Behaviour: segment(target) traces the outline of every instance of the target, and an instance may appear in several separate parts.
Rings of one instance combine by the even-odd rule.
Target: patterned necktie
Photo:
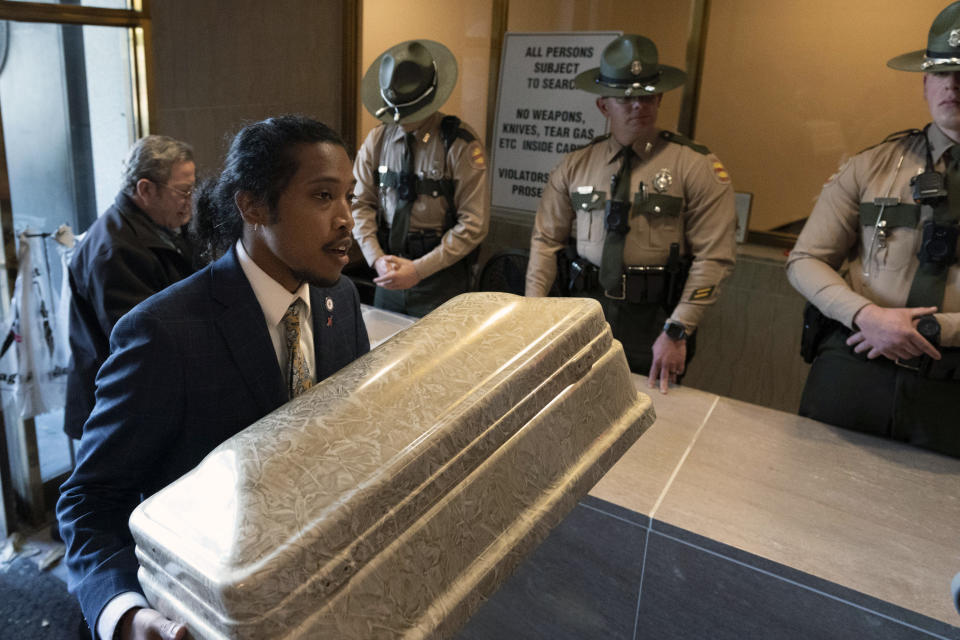
[[[612,294],[619,294],[621,290],[621,278],[623,270],[623,249],[626,234],[609,228],[606,233],[602,253],[599,280],[604,289]],[[621,150],[622,163],[615,179],[615,191],[611,189],[610,199],[617,203],[627,203],[626,216],[629,216],[630,200],[630,185],[631,161],[634,155],[632,147],[628,145]]]
[[[415,136],[412,132],[405,135],[405,146],[403,158],[403,167],[398,180],[398,202],[391,225],[390,234],[390,252],[395,255],[403,255],[410,224],[410,217],[413,204],[417,197],[414,175],[414,152]]]
[[[301,332],[300,328],[301,318],[301,311],[305,309],[305,304],[299,296],[288,308],[282,319],[282,323],[284,327],[287,358],[287,366],[286,377],[288,393],[288,398],[292,399],[310,388],[313,384],[308,366],[300,344]]]

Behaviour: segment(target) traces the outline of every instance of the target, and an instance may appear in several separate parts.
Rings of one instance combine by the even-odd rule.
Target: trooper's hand
[[[854,317],[854,322],[858,330],[846,340],[846,344],[853,347],[856,353],[866,353],[869,360],[882,356],[892,360],[907,360],[925,353],[937,361],[941,357],[939,351],[916,330],[919,317],[937,312],[937,307],[886,308],[873,304],[869,304],[861,309]]]
[[[393,269],[373,279],[375,284],[389,290],[399,290],[408,289],[419,283],[421,279],[412,261],[408,259],[397,256],[387,256],[393,266]]]
[[[683,374],[685,368],[686,352],[686,339],[674,340],[661,331],[652,348],[653,358],[648,380],[648,386],[653,389],[659,381],[659,391],[666,394],[670,383],[676,384],[678,376]]]
[[[396,263],[393,261],[397,258],[392,255],[381,255],[375,262],[373,266],[379,276],[385,276],[396,269]]]
[[[187,640],[187,629],[184,625],[168,619],[156,610],[148,608],[133,608],[126,612],[119,621],[119,632],[118,637],[122,640]]]

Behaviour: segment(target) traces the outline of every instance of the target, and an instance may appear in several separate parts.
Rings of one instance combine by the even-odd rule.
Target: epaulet
[[[660,137],[668,141],[688,147],[701,154],[706,155],[711,153],[708,147],[697,143],[686,137],[680,134],[664,130],[660,132]]]
[[[898,140],[906,137],[915,135],[919,135],[923,133],[923,131],[919,129],[908,129],[893,133],[887,136],[882,142],[889,142]]]
[[[609,139],[611,134],[607,133],[609,134],[604,134],[596,137],[591,140],[586,146],[591,146],[607,140]]]
[[[440,124],[441,134],[447,152],[458,137],[463,139],[469,144],[475,140],[475,136],[470,131],[465,128],[461,127],[461,119],[451,114],[443,117]]]
[[[923,130],[917,129],[908,129],[889,134],[889,135],[880,142],[865,148],[857,153],[862,153],[868,151],[881,145],[890,142],[895,142],[910,137],[923,134]]]

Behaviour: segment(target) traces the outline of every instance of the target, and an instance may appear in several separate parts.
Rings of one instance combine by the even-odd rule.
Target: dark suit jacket
[[[120,320],[111,335],[111,354],[97,376],[96,407],[84,427],[75,470],[62,487],[56,511],[67,550],[70,590],[77,595],[87,622],[93,627],[105,603],[122,591],[140,591],[132,538],[127,519],[137,504],[198,464],[214,447],[287,401],[285,386],[260,305],[232,250],[208,267],[143,302]],[[324,379],[370,349],[356,290],[348,278],[327,289],[310,288],[318,381]],[[334,302],[328,312],[327,296]]]
[[[87,231],[69,265],[69,282],[71,290],[70,323],[69,335],[73,361],[67,380],[67,396],[63,429],[72,438],[80,438],[83,426],[93,408],[96,374],[108,356],[110,334],[117,321],[141,301],[172,284],[194,273],[192,245],[183,237],[170,233],[157,225],[122,191],[113,204]]]

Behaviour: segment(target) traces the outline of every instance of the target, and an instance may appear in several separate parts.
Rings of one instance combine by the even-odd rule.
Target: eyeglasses
[[[626,96],[617,96],[612,98],[618,105],[625,105],[632,104],[633,102],[648,103],[652,102],[657,98],[657,94],[650,94],[646,95]]]
[[[194,192],[194,187],[192,186],[187,190],[182,190],[171,186],[164,183],[159,183],[155,182],[156,185],[162,187],[171,191],[179,196],[184,199],[190,199]]]

